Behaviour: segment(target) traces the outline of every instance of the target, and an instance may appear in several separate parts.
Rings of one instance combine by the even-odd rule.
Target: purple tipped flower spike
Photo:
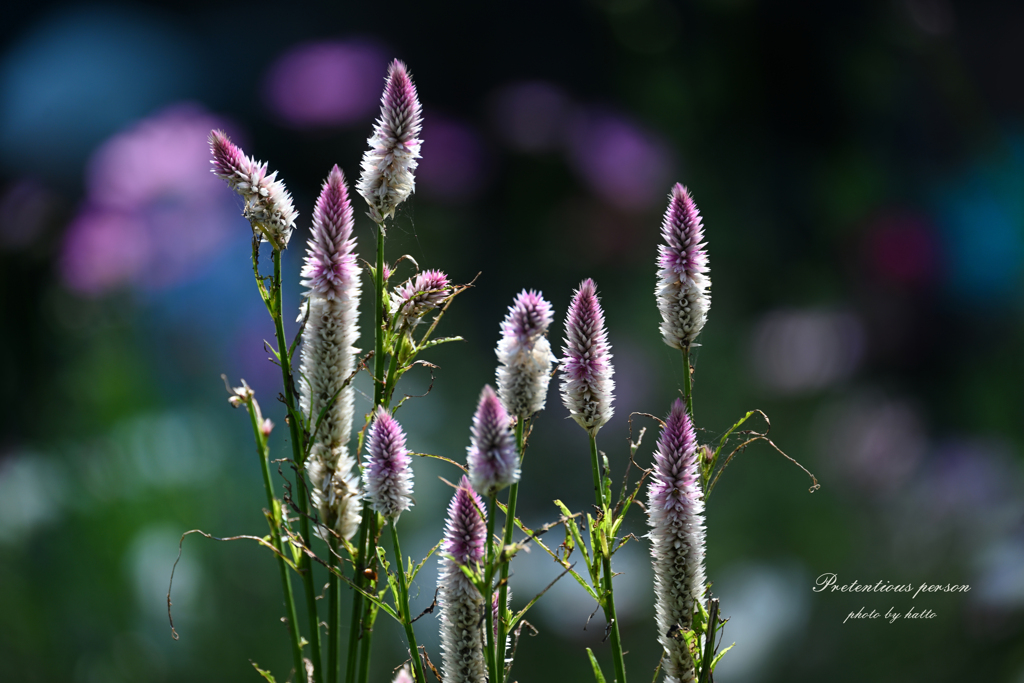
[[[438,598],[441,611],[442,666],[445,683],[484,683],[487,674],[482,645],[485,637],[481,614],[487,603],[473,584],[461,570],[460,566],[475,567],[484,559],[487,541],[486,518],[482,501],[472,487],[468,478],[464,476],[449,506],[438,579]]]
[[[648,509],[652,556],[655,576],[656,610],[659,639],[665,650],[664,668],[667,683],[687,683],[694,680],[694,665],[684,639],[673,637],[675,632],[691,628],[695,601],[703,601],[705,585],[704,557],[705,551],[704,505],[699,483],[699,453],[692,424],[683,401],[677,398],[660,436],[655,455],[654,476],[649,488]]]
[[[469,477],[475,489],[484,495],[490,496],[519,480],[518,456],[514,436],[510,428],[510,419],[505,409],[490,385],[485,385],[481,393],[477,410],[474,416],[471,431],[471,444],[467,450],[467,462],[469,470]]]
[[[501,326],[502,336],[496,348],[499,365],[496,372],[499,395],[508,413],[520,419],[525,419],[544,408],[554,358],[546,334],[553,317],[551,305],[538,292],[523,290],[516,298]]]
[[[710,279],[707,275],[709,268],[701,216],[687,189],[678,182],[672,189],[669,205],[662,224],[662,237],[665,243],[659,246],[658,271],[658,283],[655,291],[662,318],[661,330],[665,343],[673,348],[687,349],[705,325],[710,304]]]
[[[316,432],[307,466],[312,485],[312,497],[324,521],[346,539],[351,538],[357,529],[360,517],[358,481],[352,472],[355,462],[348,449],[353,420],[354,386],[344,384],[353,372],[358,351],[354,346],[358,336],[358,300],[360,292],[359,268],[355,253],[356,242],[352,235],[353,215],[343,173],[335,165],[323,186],[314,210],[312,230],[302,275],[308,301],[300,314],[300,320],[308,316],[303,332],[301,363],[301,409],[315,421],[326,405],[330,404]]]
[[[593,280],[587,278],[576,292],[569,309],[565,324],[566,334],[561,367],[563,401],[575,421],[593,436],[614,415],[612,406],[614,383],[611,378],[614,373],[603,314],[596,291],[596,286]]]
[[[428,270],[421,272],[398,287],[391,296],[393,314],[396,318],[395,329],[406,326],[410,329],[419,324],[424,315],[441,306],[451,293],[451,285],[447,276],[439,270]]]
[[[253,228],[277,250],[285,249],[295,226],[296,215],[291,196],[281,181],[277,179],[277,172],[267,175],[267,165],[245,156],[241,149],[232,143],[222,131],[215,130],[210,133],[209,142],[213,158],[211,162],[213,173],[226,180],[229,186],[246,200],[243,214],[250,222]]]
[[[393,216],[396,207],[413,193],[415,188],[414,174],[422,141],[418,138],[421,128],[421,107],[414,84],[403,61],[396,60],[391,63],[382,100],[381,115],[368,142],[370,149],[365,153],[361,164],[363,172],[356,188],[370,206],[371,218],[380,225],[387,216]]]
[[[367,438],[367,454],[363,474],[367,499],[374,510],[390,518],[396,518],[405,510],[412,506],[412,481],[411,458],[406,447],[406,437],[400,425],[384,407],[380,406],[376,410]]]

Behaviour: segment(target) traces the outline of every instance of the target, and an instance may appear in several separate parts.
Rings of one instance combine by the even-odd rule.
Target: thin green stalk
[[[340,617],[339,600],[339,580],[333,570],[339,569],[338,560],[338,542],[334,536],[329,536],[330,555],[328,559],[330,569],[328,593],[328,625],[327,629],[328,645],[328,660],[327,679],[328,683],[337,683],[339,672],[339,664],[338,657],[340,637],[339,628]]]
[[[354,678],[357,670],[358,654],[358,646],[361,629],[360,619],[363,611],[363,595],[358,591],[354,591],[350,623],[349,642],[346,657],[346,683],[354,683]],[[364,507],[359,532],[357,548],[359,552],[355,571],[354,582],[357,588],[365,588],[365,581],[364,571],[368,567],[366,547],[369,522],[369,517],[372,513],[369,507]]]
[[[684,396],[687,408],[687,412],[691,420],[693,419],[693,405],[691,379],[690,350],[689,344],[682,351],[683,359],[684,381]]]
[[[281,251],[274,249],[273,254],[274,273],[272,313],[278,345],[288,419],[294,461],[296,469],[296,496],[300,514],[300,531],[303,542],[307,549],[311,547],[307,491],[303,474],[304,470],[303,435],[300,428],[300,416],[295,407],[288,342],[283,328],[282,301]],[[298,570],[303,579],[310,629],[309,638],[314,674],[314,683],[323,683],[321,653],[315,588],[310,558],[303,552],[299,557]]]
[[[375,341],[374,368],[374,407],[381,405],[383,396],[384,362],[383,309],[383,292],[384,286],[383,281],[384,259],[384,230],[382,224],[377,224],[377,243],[376,266],[374,289],[374,319]]]
[[[285,601],[288,624],[292,644],[293,662],[297,676],[303,675],[304,670],[298,620],[287,564],[283,558],[284,550],[279,527],[269,519],[272,543],[280,555],[277,558]],[[275,513],[275,497],[269,467],[269,452],[265,437],[258,422],[255,407],[250,403],[249,412],[257,444],[268,507],[272,520]]]
[[[493,541],[496,509],[496,495],[490,495],[488,502],[487,529],[487,564],[485,574],[485,585],[486,591],[484,608],[486,616],[486,656],[489,675],[488,680],[492,683],[497,682],[497,666],[494,638],[493,610],[492,603],[493,597],[491,589],[493,578],[494,552],[494,545]]]
[[[597,491],[596,497],[604,518],[600,532],[600,547],[592,549],[595,554],[600,553],[602,557],[603,578],[603,589],[606,597],[602,606],[607,621],[611,626],[611,643],[617,683],[626,683],[626,676],[621,639],[614,600],[613,585],[613,576],[611,568],[611,548],[614,544],[614,539],[606,539],[605,534],[605,529],[611,529],[610,510],[610,501],[605,501],[598,465],[599,461],[595,435],[590,434],[590,443],[591,457]]]
[[[407,638],[411,655],[415,679],[417,683],[426,683],[426,678],[419,652],[412,623],[412,617],[409,606],[408,590],[405,572],[405,563],[401,550],[397,530],[396,519],[390,523],[392,540],[396,559],[396,570],[399,586],[400,613]]]
[[[370,600],[363,599],[363,611],[360,629],[361,646],[360,646],[358,676],[357,680],[361,683],[367,683],[369,675],[369,668],[375,620],[379,609]],[[369,516],[369,531],[367,541],[367,567],[373,575],[377,565],[377,556],[376,551],[379,525],[381,518],[379,514],[371,510]],[[377,581],[371,577],[367,579],[365,589],[368,593],[377,594]]]
[[[372,640],[372,620],[375,616],[374,606],[356,591],[353,599],[349,643],[346,666],[346,683],[365,683],[368,679],[368,662]],[[384,230],[382,224],[376,224],[376,260],[374,278],[374,408],[382,404],[383,397],[384,354],[383,311]],[[374,548],[375,532],[367,534],[376,514],[365,508],[359,529],[360,566],[355,579],[357,587],[364,588],[367,581],[362,572],[377,560]]]
[[[589,434],[590,442],[592,469],[596,504],[599,509],[603,511],[605,506],[598,453],[596,445],[596,439],[594,435]]]
[[[499,608],[499,616],[497,646],[496,652],[500,651],[498,658],[497,683],[502,683],[504,675],[504,649],[507,636],[507,624],[504,618],[504,612],[506,608],[508,586],[507,581],[511,562],[505,561],[501,567],[499,594],[498,602]],[[512,543],[519,485],[518,481],[511,485],[506,510],[506,521],[502,545],[502,550]],[[524,438],[527,419],[521,419],[516,422],[515,434],[520,467],[522,468],[524,456]]]
[[[386,377],[385,386],[385,391],[383,401],[383,405],[390,407],[394,391],[395,377],[397,371],[398,359],[398,349],[395,349],[395,353],[391,355],[390,363]]]

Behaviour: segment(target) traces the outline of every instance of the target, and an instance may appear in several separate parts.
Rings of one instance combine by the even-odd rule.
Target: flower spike
[[[665,243],[659,246],[658,271],[658,282],[655,292],[662,318],[660,329],[666,344],[674,348],[685,349],[694,341],[705,325],[710,305],[710,283],[708,261],[701,216],[687,189],[678,182],[673,188],[660,232]]]
[[[487,673],[483,650],[485,634],[481,615],[487,602],[460,567],[476,568],[484,558],[487,539],[486,516],[481,498],[473,489],[469,479],[463,476],[457,490],[450,503],[442,548],[438,581],[438,603],[441,609],[442,670],[445,683],[481,683],[486,680]]]
[[[694,681],[694,664],[685,640],[674,634],[691,628],[695,602],[703,601],[705,585],[705,548],[704,505],[699,483],[699,453],[692,424],[683,401],[677,398],[662,430],[655,454],[654,475],[649,488],[648,509],[652,557],[655,576],[656,610],[659,639],[665,650],[664,669],[669,683]]]
[[[614,373],[603,313],[597,295],[596,285],[592,279],[586,279],[575,293],[566,318],[564,356],[561,361],[562,390],[563,402],[574,420],[592,435],[611,419],[614,411],[612,406],[614,383],[611,378]]]
[[[510,418],[490,385],[485,385],[481,393],[477,410],[474,416],[471,431],[471,444],[467,450],[467,462],[469,470],[469,477],[475,489],[484,495],[489,496],[519,480],[519,459],[513,434],[510,428]]]
[[[369,148],[362,160],[362,174],[356,188],[370,206],[371,218],[380,225],[386,217],[393,216],[396,207],[408,198],[415,190],[414,172],[417,166],[422,142],[418,137],[421,129],[421,107],[415,86],[405,64],[395,59],[390,66],[382,101],[381,114],[376,123],[373,134],[368,140]]]
[[[228,185],[245,199],[244,215],[250,222],[254,230],[259,232],[263,238],[270,242],[275,250],[282,250],[286,248],[295,224],[297,213],[294,208],[291,196],[281,181],[277,179],[277,172],[267,175],[267,165],[245,156],[241,149],[232,143],[222,131],[215,130],[210,133],[209,142],[213,158],[211,162],[213,167],[212,172],[227,181]]]
[[[378,406],[367,436],[367,454],[363,474],[367,499],[374,510],[390,518],[395,518],[412,506],[412,481],[411,458],[406,447],[406,437],[400,425],[383,406]]]
[[[502,336],[496,348],[499,365],[496,372],[499,397],[508,413],[520,419],[525,419],[544,408],[553,364],[555,359],[546,335],[553,318],[552,307],[539,292],[523,290],[515,299],[501,326]]]
[[[354,345],[358,337],[358,300],[360,293],[359,267],[355,253],[356,242],[353,236],[353,214],[343,172],[335,165],[323,185],[315,207],[307,254],[301,274],[307,300],[299,319],[306,318],[301,355],[301,407],[314,426],[322,411],[324,416],[315,432],[307,469],[312,485],[312,498],[326,524],[333,527],[344,539],[350,539],[358,528],[360,516],[358,479],[353,474],[355,462],[349,451],[354,409],[354,388],[348,380],[354,371],[358,352]]]
[[[423,271],[396,288],[391,296],[392,308],[396,317],[394,329],[399,329],[406,326],[410,329],[418,325],[426,314],[442,305],[451,293],[451,284],[447,276],[439,270]]]

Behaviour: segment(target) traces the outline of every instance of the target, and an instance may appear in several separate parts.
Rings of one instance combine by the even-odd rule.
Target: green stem
[[[358,648],[361,629],[360,619],[363,609],[363,595],[358,591],[354,591],[350,623],[349,641],[346,659],[346,683],[354,683],[354,678],[356,674],[358,658]],[[365,588],[366,581],[364,571],[368,565],[366,548],[369,518],[371,511],[368,507],[364,507],[359,532],[357,548],[358,555],[354,578],[354,582],[357,588]]]
[[[397,529],[397,519],[391,521],[391,533],[394,550],[399,587],[400,613],[411,653],[415,679],[417,683],[426,683],[426,678],[419,652],[412,623],[412,616],[410,612],[404,558],[401,551]]]
[[[372,621],[376,613],[373,605],[356,592],[353,598],[350,635],[346,666],[346,683],[353,683],[353,674],[357,683],[366,683],[368,676],[368,663],[372,638]],[[376,224],[376,268],[374,276],[374,408],[382,404],[383,396],[384,352],[383,311],[384,230],[382,224]],[[376,561],[375,542],[376,532],[368,533],[377,515],[365,507],[359,529],[359,564],[355,585],[365,589],[367,581],[362,571]]]
[[[395,376],[397,371],[398,357],[398,348],[391,356],[390,362],[384,386],[385,390],[384,397],[384,405],[390,407],[394,392]]]
[[[367,683],[369,675],[369,667],[371,655],[372,640],[378,609],[372,602],[363,598],[363,611],[360,632],[361,643],[360,648],[358,676],[357,681],[361,683]],[[377,565],[377,555],[376,551],[378,532],[381,516],[371,510],[369,514],[369,529],[367,541],[367,568],[375,572]],[[367,580],[365,589],[368,593],[377,594],[377,581],[371,578]]]
[[[484,608],[486,616],[486,657],[489,675],[489,683],[496,683],[498,669],[495,645],[495,638],[493,618],[493,597],[491,588],[493,580],[494,558],[494,531],[496,507],[496,495],[490,495],[488,502],[487,529],[487,564],[485,574]]]
[[[339,609],[339,580],[334,571],[339,569],[337,553],[338,549],[337,539],[332,535],[329,539],[330,555],[328,559],[330,569],[328,593],[328,625],[327,629],[328,645],[328,660],[327,679],[328,683],[337,683],[339,671],[339,663],[338,658],[340,635],[338,630],[340,618]]]
[[[497,683],[502,683],[505,665],[504,658],[505,654],[504,649],[507,636],[507,624],[504,618],[508,592],[508,576],[510,568],[510,562],[504,561],[501,567],[499,594],[498,602],[499,608],[499,615],[497,645],[496,653],[500,650]],[[512,542],[516,511],[519,482],[511,484],[506,511],[506,521],[502,545],[502,551]],[[524,457],[524,438],[527,419],[521,419],[516,422],[515,434],[520,467],[521,469]]]
[[[687,345],[682,351],[683,359],[684,381],[684,397],[686,402],[687,412],[692,422],[693,419],[693,405],[691,380],[690,347]]]
[[[596,437],[592,434],[589,435],[590,440],[591,460],[595,494],[595,499],[598,509],[603,511],[605,507],[598,452],[596,445]]]
[[[285,601],[288,624],[292,644],[293,662],[297,677],[305,674],[297,614],[287,565],[284,559],[284,550],[279,526],[273,521],[276,509],[280,509],[275,498],[269,467],[269,450],[258,420],[255,408],[251,402],[248,407],[257,444],[269,512],[271,516],[269,522],[272,542],[280,555],[277,558]]]
[[[278,345],[288,419],[294,462],[296,469],[296,496],[300,514],[300,532],[305,548],[311,548],[311,539],[308,506],[308,495],[304,478],[304,443],[299,414],[295,407],[288,342],[283,327],[282,305],[281,250],[274,249],[273,254],[274,273],[272,313]],[[309,636],[314,674],[314,683],[323,683],[321,653],[316,598],[311,562],[309,556],[302,552],[299,559],[298,570],[302,577],[305,591],[310,632]]]
[[[613,585],[613,576],[611,568],[611,549],[614,545],[614,538],[608,540],[607,533],[612,527],[611,513],[609,505],[610,501],[605,501],[603,487],[600,474],[598,453],[595,434],[590,434],[591,459],[596,489],[596,498],[602,517],[598,527],[599,546],[592,548],[595,558],[599,552],[602,560],[603,575],[602,580],[605,597],[602,606],[607,621],[611,627],[611,643],[617,683],[626,683],[625,669],[621,639],[614,600]]]
[[[383,396],[384,361],[383,308],[383,292],[384,286],[383,281],[384,259],[384,230],[382,224],[377,224],[377,243],[376,266],[374,289],[374,319],[375,341],[374,368],[374,407],[381,405]]]

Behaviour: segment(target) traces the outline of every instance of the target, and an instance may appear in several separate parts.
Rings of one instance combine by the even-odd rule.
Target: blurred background
[[[252,385],[266,412],[278,425],[280,376],[264,351],[274,331],[253,286],[242,201],[209,172],[206,136],[216,126],[282,175],[298,206],[300,225],[284,262],[287,304],[297,312],[299,269],[315,193],[334,162],[353,180],[377,110],[387,63],[394,56],[409,63],[424,105],[423,154],[415,194],[399,213],[388,242],[389,260],[406,253],[475,287],[458,298],[438,330],[467,342],[439,347],[424,356],[438,365],[429,396],[409,401],[400,413],[412,449],[462,460],[481,386],[493,381],[499,322],[521,288],[539,288],[556,307],[552,346],[560,347],[566,304],[583,277],[595,277],[603,297],[616,363],[616,417],[599,435],[618,479],[627,461],[631,410],[664,416],[682,384],[680,355],[661,342],[654,301],[655,249],[668,191],[674,181],[689,186],[704,216],[713,276],[713,307],[695,359],[695,413],[702,440],[713,441],[748,409],[761,408],[772,418],[772,440],[818,475],[822,490],[810,495],[806,476],[765,445],[754,445],[729,467],[708,507],[708,572],[726,615],[725,643],[737,641],[715,676],[720,681],[1024,681],[1024,6],[1010,1],[894,0],[850,3],[751,0],[521,2],[503,16],[485,10],[486,4],[179,2],[175,6],[45,2],[11,4],[0,27],[0,670],[5,681],[259,681],[250,660],[276,672],[280,682],[291,666],[273,557],[252,544],[187,538],[173,589],[177,641],[171,640],[165,593],[182,531],[265,534],[265,502],[246,415],[231,410],[220,374]],[[584,647],[592,647],[610,671],[600,614],[585,628],[594,604],[568,579],[553,588],[527,617],[541,635],[523,637],[513,681],[590,680]],[[568,418],[553,383],[546,410],[535,421],[519,508],[529,525],[558,518],[552,499],[583,510],[591,499],[586,435]],[[631,542],[614,558],[631,681],[650,680],[658,660],[647,541]],[[455,469],[438,461],[416,461],[416,507],[401,519],[408,553],[421,557],[440,535]],[[817,576],[833,571],[841,582],[971,584],[967,594],[823,594],[811,590]],[[536,549],[513,564],[514,607],[521,607],[559,573]],[[402,630],[381,616],[371,681],[387,681],[403,657]],[[843,621],[850,610],[932,609],[932,621]],[[432,559],[412,588],[413,610],[429,606],[437,575]],[[656,437],[656,422],[636,416],[631,427],[648,429],[637,461],[648,466]],[[417,621],[421,641],[440,660],[436,614]],[[400,393],[423,394],[432,385],[426,370],[410,371]],[[361,255],[373,254],[371,223],[357,210]],[[642,536],[645,518],[635,507],[625,530]],[[273,444],[279,458],[290,453],[281,431]]]

